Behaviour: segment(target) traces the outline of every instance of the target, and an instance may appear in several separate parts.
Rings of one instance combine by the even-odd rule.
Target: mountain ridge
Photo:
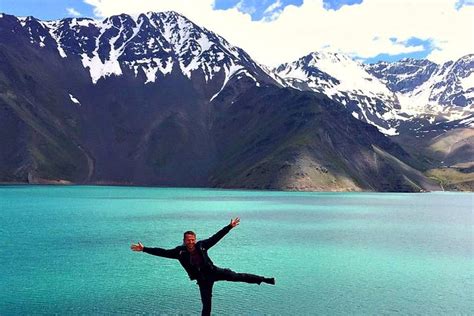
[[[398,135],[401,128],[409,130],[418,137],[425,137],[416,131],[421,127],[418,123],[411,126],[405,122],[421,119],[429,125],[434,125],[447,122],[453,124],[452,128],[459,127],[474,127],[474,54],[464,56],[455,62],[448,62],[440,66],[427,60],[405,59],[394,63],[381,62],[373,64],[362,64],[343,54],[326,52],[313,52],[295,61],[277,66],[274,70],[279,76],[286,80],[287,84],[297,89],[319,92],[328,95],[333,99],[343,104],[355,117],[375,126],[382,132],[390,136]]]
[[[149,13],[138,15],[135,20],[127,15],[112,16],[100,22],[103,28],[95,27],[91,20],[73,19],[49,22],[3,15],[0,19],[0,121],[0,144],[8,147],[0,157],[0,180],[5,182],[116,184],[175,186],[206,186],[240,188],[300,190],[331,190],[414,191],[440,189],[435,182],[423,175],[424,165],[396,143],[379,132],[377,128],[357,119],[337,101],[317,91],[302,91],[284,86],[285,82],[266,67],[253,61],[245,51],[230,45],[221,37],[194,24],[181,15],[170,17],[170,13]],[[47,28],[48,24],[55,26],[53,30]]]

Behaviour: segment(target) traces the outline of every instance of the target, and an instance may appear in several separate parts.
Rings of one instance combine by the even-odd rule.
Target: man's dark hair
[[[184,231],[183,238],[184,239],[186,235],[194,235],[192,236],[196,237],[196,234],[192,231],[186,231],[185,233]]]

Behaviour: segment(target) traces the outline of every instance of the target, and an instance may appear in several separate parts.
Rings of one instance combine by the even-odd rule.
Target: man
[[[197,280],[199,287],[203,306],[202,315],[210,315],[211,311],[212,297],[212,289],[215,281],[225,281],[242,282],[259,284],[263,282],[274,285],[275,279],[251,274],[241,273],[237,273],[229,269],[223,269],[215,266],[212,261],[208,256],[207,251],[226,235],[229,231],[240,223],[239,217],[231,219],[230,223],[208,239],[196,242],[196,234],[190,230],[184,233],[184,244],[173,249],[151,248],[143,246],[140,242],[137,244],[132,244],[131,249],[134,251],[140,251],[157,256],[179,260],[180,263],[188,274],[191,280]]]

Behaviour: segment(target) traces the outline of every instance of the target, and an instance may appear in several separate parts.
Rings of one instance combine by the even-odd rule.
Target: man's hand
[[[234,218],[236,219],[231,219],[230,224],[232,228],[237,227],[235,226],[239,225],[240,221],[240,218],[238,217]]]
[[[143,245],[141,242],[138,242],[138,244],[132,244],[131,246],[131,250],[140,252],[143,251],[144,246]]]

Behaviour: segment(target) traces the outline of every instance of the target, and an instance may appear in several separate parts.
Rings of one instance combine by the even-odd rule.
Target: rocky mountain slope
[[[428,174],[445,183],[457,183],[444,187],[463,189],[473,187],[474,174],[470,168],[460,168],[474,163],[474,140],[471,133],[474,129],[474,54],[464,56],[456,61],[452,61],[439,65],[427,60],[404,59],[393,63],[382,62],[365,65],[341,54],[325,52],[316,52],[303,57],[293,62],[280,65],[273,70],[282,79],[284,84],[305,91],[312,91],[325,94],[351,112],[354,117],[375,126],[383,133],[399,144],[421,163]],[[456,176],[459,170],[463,172],[462,176]],[[444,172],[446,168],[454,168],[448,172]]]

